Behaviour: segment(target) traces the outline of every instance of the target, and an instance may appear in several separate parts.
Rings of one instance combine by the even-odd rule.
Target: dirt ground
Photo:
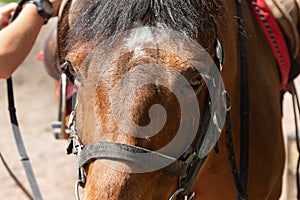
[[[13,76],[17,114],[21,130],[32,165],[44,199],[51,200],[74,199],[74,185],[76,178],[76,164],[74,156],[67,156],[65,150],[67,145],[66,141],[55,140],[50,129],[50,123],[56,120],[57,116],[57,107],[55,103],[54,88],[53,80],[47,75],[42,62],[36,60],[35,56],[43,47],[48,28],[50,27],[51,21],[48,25],[44,27],[35,45],[30,54]],[[12,169],[25,186],[29,189],[26,177],[18,155],[11,128],[7,108],[6,81],[0,79],[0,149],[5,158]],[[0,199],[15,200],[26,199],[26,197],[15,184],[8,174],[0,162]],[[284,105],[283,129],[286,135],[293,134],[295,130],[293,121],[290,95],[286,95]],[[295,196],[288,196],[285,191],[281,200],[291,200],[296,199]],[[284,186],[283,191],[293,187],[290,183],[289,186]],[[298,79],[297,83],[299,89],[300,83]]]
[[[50,127],[51,122],[57,120],[57,107],[55,101],[54,83],[52,78],[48,76],[41,61],[37,61],[35,57],[38,52],[43,49],[45,38],[51,24],[51,20],[42,30],[31,53],[23,63],[17,70],[13,76],[14,89],[17,113],[18,118],[21,130],[26,147],[44,199],[52,200],[69,199],[74,199],[74,184],[76,177],[76,164],[74,156],[67,156],[65,150],[68,143],[64,140],[55,140],[52,134]],[[0,149],[3,155],[12,169],[25,186],[29,189],[24,171],[18,155],[9,119],[7,108],[6,81],[1,79],[0,84]],[[17,187],[4,168],[2,163],[0,163],[0,199],[16,200],[27,199]]]

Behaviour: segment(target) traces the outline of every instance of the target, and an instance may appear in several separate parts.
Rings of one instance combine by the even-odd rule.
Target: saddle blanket
[[[271,50],[278,65],[280,73],[281,81],[281,90],[287,90],[289,81],[289,75],[291,66],[291,62],[289,53],[286,41],[284,36],[276,20],[268,6],[265,2],[265,0],[248,0],[252,9],[252,10],[255,15],[270,46]]]

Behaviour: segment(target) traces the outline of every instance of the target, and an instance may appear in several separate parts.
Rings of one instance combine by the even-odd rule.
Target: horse
[[[236,161],[240,162],[241,124],[241,93],[244,89],[241,85],[242,62],[240,37],[244,36],[246,41],[249,93],[249,161],[247,193],[249,199],[270,200],[279,199],[281,193],[285,154],[281,123],[280,77],[275,59],[247,1],[241,1],[243,15],[239,16],[237,2],[226,0],[132,0],[128,1],[100,0],[73,1],[67,0],[62,7],[58,28],[58,66],[74,80],[78,91],[75,108],[70,120],[71,142],[69,151],[79,155],[79,180],[77,184],[85,187],[84,199],[112,200],[139,199],[151,200],[160,199],[234,199],[238,196],[227,151],[226,130],[230,125],[226,115],[230,109],[234,149]],[[182,174],[182,164],[184,169],[197,168],[196,173],[192,174],[192,183],[188,183],[187,189],[181,187],[186,180],[186,169]],[[209,72],[215,68],[215,74],[220,75],[221,81],[212,78]],[[244,19],[244,30],[240,30],[239,18]],[[176,136],[182,126],[189,130]],[[211,132],[206,133],[207,124],[212,126]],[[198,145],[197,151],[192,149]]]

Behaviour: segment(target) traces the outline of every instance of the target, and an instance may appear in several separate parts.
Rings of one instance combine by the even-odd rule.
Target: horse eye
[[[203,85],[204,80],[203,80],[202,76],[198,73],[193,75],[192,75],[189,81],[190,83],[190,84],[196,93],[198,93],[201,89]]]

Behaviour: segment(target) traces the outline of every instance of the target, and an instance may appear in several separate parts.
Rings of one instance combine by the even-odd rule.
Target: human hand
[[[8,24],[10,18],[13,12],[16,8],[18,4],[16,3],[10,3],[4,6],[0,7],[0,26],[4,26]]]
[[[61,0],[50,0],[51,4],[52,3],[54,10],[53,16],[58,16],[59,8],[60,8]]]

